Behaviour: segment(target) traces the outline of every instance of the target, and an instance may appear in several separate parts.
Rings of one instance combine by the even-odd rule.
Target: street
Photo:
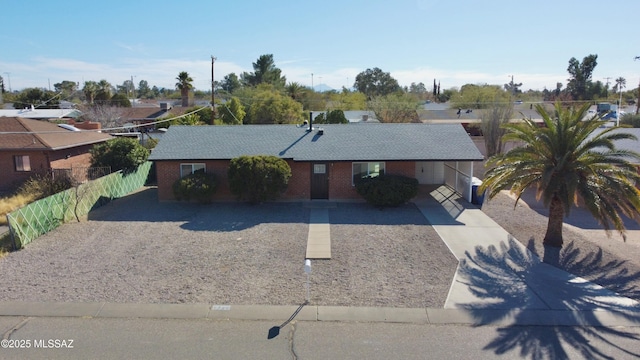
[[[292,321],[278,331],[276,327],[283,323],[264,321],[227,321],[200,319],[140,319],[57,317],[0,317],[3,338],[0,359],[120,359],[125,358],[148,359],[172,358],[199,359],[440,359],[548,358],[553,359],[606,358],[640,358],[640,328],[509,326],[430,325],[307,321]]]

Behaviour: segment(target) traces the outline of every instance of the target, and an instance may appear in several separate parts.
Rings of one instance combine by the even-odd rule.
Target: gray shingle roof
[[[307,127],[299,127],[292,125],[195,126],[171,126],[150,156],[150,160],[187,160],[230,159],[243,155],[272,155],[296,161],[334,161],[413,160],[439,160],[480,161],[484,158],[460,124],[414,124],[362,124],[320,125],[325,134],[319,135],[317,125],[311,133],[306,131]]]

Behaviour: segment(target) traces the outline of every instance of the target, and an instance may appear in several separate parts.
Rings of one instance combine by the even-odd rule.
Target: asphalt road
[[[202,359],[452,359],[466,359],[527,358],[546,359],[610,358],[623,359],[640,357],[640,328],[543,327],[487,326],[476,327],[455,325],[424,325],[369,323],[292,321],[284,326],[277,335],[272,329],[283,324],[265,321],[223,321],[201,320],[64,318],[38,318],[0,317],[0,326],[3,336],[0,359],[120,359],[125,358],[148,359],[171,358]],[[16,346],[24,348],[6,348],[7,344]]]

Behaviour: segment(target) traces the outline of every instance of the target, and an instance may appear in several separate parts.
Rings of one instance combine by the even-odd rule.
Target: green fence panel
[[[38,237],[56,228],[62,224],[87,215],[90,211],[107,203],[113,199],[123,197],[145,185],[152,163],[146,162],[138,167],[137,171],[126,174],[118,172],[85,183],[78,186],[39,200],[8,214],[7,218],[15,249],[21,248]]]

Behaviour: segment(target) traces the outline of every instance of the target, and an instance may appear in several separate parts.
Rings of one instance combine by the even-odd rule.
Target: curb
[[[470,309],[404,308],[323,306],[309,305],[293,306],[182,304],[142,304],[97,302],[99,303],[50,303],[13,301],[0,303],[0,316],[57,317],[116,318],[190,319],[283,321],[287,319],[301,321],[334,321],[357,322],[399,323],[434,325],[508,326],[512,325],[529,326],[607,326],[640,327],[640,310],[618,311],[604,310],[583,310],[494,309],[490,310]]]

